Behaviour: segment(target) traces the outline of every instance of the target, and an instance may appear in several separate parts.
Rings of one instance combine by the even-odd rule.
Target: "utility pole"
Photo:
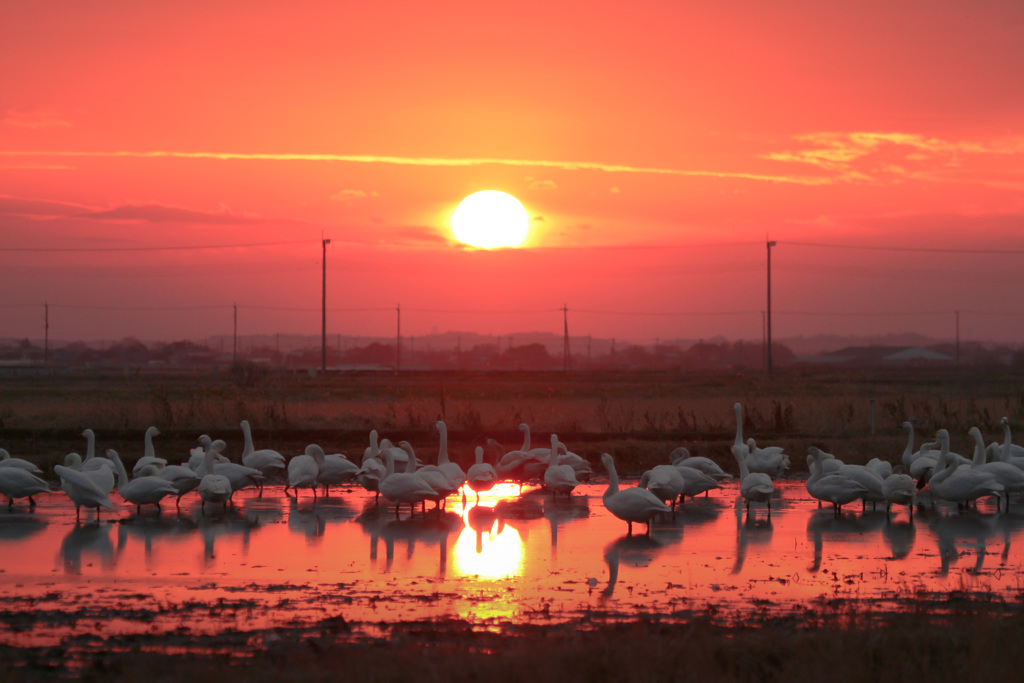
[[[232,363],[237,365],[237,350],[238,346],[237,325],[237,304],[233,304],[233,358]]]
[[[326,246],[330,243],[330,239],[322,239],[323,258],[322,259],[322,342],[321,346],[322,352],[322,372],[326,372],[326,353],[327,349],[326,344]]]
[[[767,338],[766,315],[765,311],[761,311],[762,325],[762,356],[764,367],[767,369],[768,362],[767,357]]]
[[[48,364],[49,360],[48,343],[48,332],[49,328],[48,315],[48,302],[44,302],[44,364]]]
[[[564,336],[563,351],[563,363],[565,372],[569,373],[571,369],[571,358],[567,317],[567,305],[563,303]]]
[[[400,367],[401,357],[401,327],[400,304],[396,304],[397,322],[396,345],[396,364],[395,368],[397,373]]]
[[[772,301],[771,294],[771,248],[776,245],[776,241],[767,241],[767,298],[766,321],[766,350],[767,370],[770,376],[772,372],[772,343],[771,320],[771,305]]]
[[[959,365],[960,359],[960,320],[959,311],[955,311],[955,363]]]

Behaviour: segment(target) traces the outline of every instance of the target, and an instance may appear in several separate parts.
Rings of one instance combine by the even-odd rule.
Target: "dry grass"
[[[1001,617],[972,610],[939,624],[921,614],[895,616],[869,626],[844,624],[843,620],[785,619],[739,628],[722,627],[701,618],[678,626],[645,621],[598,627],[525,627],[505,635],[474,632],[465,625],[410,624],[385,641],[356,644],[341,643],[330,631],[282,638],[275,645],[252,652],[242,646],[232,654],[191,656],[145,652],[144,648],[96,655],[82,673],[83,680],[109,681],[232,680],[239,676],[252,683],[267,681],[324,681],[340,679],[364,681],[533,681],[537,683],[573,681],[701,681],[765,683],[769,681],[896,682],[926,680],[932,683],[1016,679],[1022,660],[1016,645],[1024,635],[1024,616]],[[29,656],[0,648],[0,658],[10,681],[34,680],[67,673],[53,658],[57,653],[41,651]]]
[[[906,442],[900,423],[913,418],[920,435],[929,436],[941,427],[951,430],[954,450],[969,450],[968,428],[978,425],[989,440],[1000,438],[999,418],[1009,416],[1016,428],[1024,417],[1022,377],[1003,371],[917,369],[814,374],[712,375],[660,373],[462,373],[348,374],[314,378],[284,375],[240,376],[225,373],[207,375],[63,376],[35,378],[0,378],[0,422],[5,446],[14,454],[52,464],[69,451],[84,448],[81,429],[92,427],[105,447],[115,447],[131,460],[141,454],[142,432],[153,424],[164,432],[157,445],[163,455],[183,454],[201,432],[225,438],[233,448],[240,441],[239,420],[250,419],[259,443],[292,454],[314,440],[331,449],[358,455],[365,446],[370,428],[390,437],[407,438],[428,453],[436,441],[435,420],[448,421],[453,455],[465,464],[471,461],[473,446],[492,436],[511,448],[520,446],[519,422],[529,422],[538,443],[555,431],[578,452],[596,462],[602,450],[613,451],[626,469],[644,468],[662,461],[676,444],[729,465],[728,445],[735,431],[732,404],[740,400],[746,408],[745,434],[786,447],[802,471],[802,455],[812,442],[852,462],[865,462],[872,457],[897,458]],[[871,436],[872,397],[874,401],[875,437]]]

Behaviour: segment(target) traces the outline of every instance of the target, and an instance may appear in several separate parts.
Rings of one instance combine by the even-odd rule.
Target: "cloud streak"
[[[963,166],[967,159],[994,158],[1012,159],[1024,155],[1024,139],[1005,139],[986,144],[967,141],[951,141],[904,133],[857,132],[850,133],[819,132],[794,137],[795,142],[807,145],[804,149],[790,150],[763,154],[762,158],[773,161],[811,165],[833,175],[837,180],[850,182],[861,181],[873,182],[884,179],[897,181],[901,178],[936,179],[936,171],[953,169]]]
[[[112,152],[56,151],[0,151],[1,156],[38,157],[161,158],[232,160],[335,162],[434,167],[465,167],[495,165],[530,168],[549,168],[569,171],[588,170],[619,174],[646,174],[745,180],[806,185],[822,185],[832,183],[830,178],[793,175],[779,175],[738,172],[694,170],[609,164],[597,162],[518,159],[488,157],[462,158],[389,156],[385,155],[360,155],[284,153],[181,152],[177,151],[116,151]]]

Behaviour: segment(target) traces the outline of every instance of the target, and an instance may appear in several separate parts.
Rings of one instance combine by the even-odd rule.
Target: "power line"
[[[299,244],[310,244],[311,240],[294,240],[292,241],[284,241],[253,243],[244,243],[213,245],[193,245],[134,247],[0,247],[0,252],[68,252],[72,253],[85,252],[144,252],[167,251],[224,249],[259,247]]]
[[[959,248],[915,247],[905,247],[870,245],[836,244],[794,241],[785,241],[779,240],[778,243],[790,246],[821,248],[871,250],[878,251],[932,253],[969,254],[984,254],[991,255],[1014,254],[1024,254],[1024,249],[981,249]]]

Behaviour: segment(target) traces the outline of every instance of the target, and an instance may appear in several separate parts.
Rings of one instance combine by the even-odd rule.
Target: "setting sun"
[[[469,195],[459,204],[452,217],[452,228],[455,238],[462,243],[475,247],[486,249],[520,246],[526,238],[529,226],[529,218],[521,203],[514,197],[504,192],[493,190],[485,190]]]

